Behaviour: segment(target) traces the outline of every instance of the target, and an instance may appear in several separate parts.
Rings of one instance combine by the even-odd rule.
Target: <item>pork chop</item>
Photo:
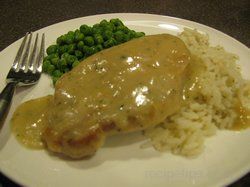
[[[177,37],[166,34],[160,34],[158,35],[152,35],[132,40],[126,43],[107,49],[87,58],[71,71],[62,76],[56,84],[54,98],[47,115],[48,126],[43,134],[43,139],[49,150],[67,155],[73,158],[80,158],[94,154],[103,144],[106,137],[115,133],[138,131],[154,126],[164,121],[166,117],[176,112],[180,109],[182,101],[182,93],[185,80],[185,70],[190,60],[190,54],[184,43]]]

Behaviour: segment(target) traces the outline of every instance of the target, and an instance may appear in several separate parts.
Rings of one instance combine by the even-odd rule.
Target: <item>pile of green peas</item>
[[[120,19],[116,18],[109,21],[105,20],[105,19],[91,27],[85,24],[80,26],[80,28],[74,31],[70,31],[66,34],[59,36],[56,41],[56,44],[49,46],[46,50],[47,55],[44,59],[43,64],[43,72],[47,73],[52,76],[53,81],[54,85],[58,79],[65,73],[69,71],[76,66],[82,61],[89,56],[94,54],[102,50],[128,41],[134,38],[136,38],[146,35],[142,32],[137,32],[126,27]]]

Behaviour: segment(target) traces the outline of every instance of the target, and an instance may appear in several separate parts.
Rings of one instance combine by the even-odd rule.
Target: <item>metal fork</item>
[[[31,47],[33,42],[32,41],[32,33],[26,33],[24,38],[18,51],[12,66],[7,76],[6,80],[7,84],[3,90],[0,95],[0,121],[2,121],[9,107],[16,87],[21,86],[31,85],[37,83],[40,77],[42,70],[42,63],[44,55],[45,46],[45,36],[43,33],[42,36],[40,47],[38,43],[39,37],[38,33],[36,35],[33,47]]]

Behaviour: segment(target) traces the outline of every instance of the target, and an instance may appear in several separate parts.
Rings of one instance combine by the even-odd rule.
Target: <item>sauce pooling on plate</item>
[[[250,110],[247,109],[240,104],[238,104],[235,109],[238,114],[238,115],[231,129],[234,130],[242,130],[250,127]]]
[[[12,124],[12,130],[14,133],[18,141],[30,148],[38,149],[44,147],[44,144],[41,138],[41,136],[46,126],[45,114],[48,109],[50,103],[53,97],[49,95],[41,98],[30,100],[26,102],[25,102],[18,107],[13,115],[11,122]]]

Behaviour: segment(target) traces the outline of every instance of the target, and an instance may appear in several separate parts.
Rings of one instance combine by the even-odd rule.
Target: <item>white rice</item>
[[[144,133],[146,137],[150,138],[152,144],[156,150],[163,151],[170,151],[175,154],[186,156],[196,156],[201,153],[204,148],[204,142],[205,138],[216,134],[217,129],[228,129],[232,127],[237,116],[237,114],[234,109],[235,105],[239,102],[239,98],[242,100],[250,106],[249,101],[250,86],[243,87],[246,81],[242,79],[239,68],[236,64],[238,58],[236,55],[226,52],[221,46],[211,47],[209,44],[209,39],[208,35],[199,34],[196,30],[185,29],[179,36],[190,50],[191,54],[201,59],[205,66],[205,72],[199,75],[199,83],[200,89],[198,95],[198,97],[192,98],[188,105],[183,106],[179,112],[167,118],[165,122],[152,129],[148,129]],[[241,93],[239,97],[237,92]]]

